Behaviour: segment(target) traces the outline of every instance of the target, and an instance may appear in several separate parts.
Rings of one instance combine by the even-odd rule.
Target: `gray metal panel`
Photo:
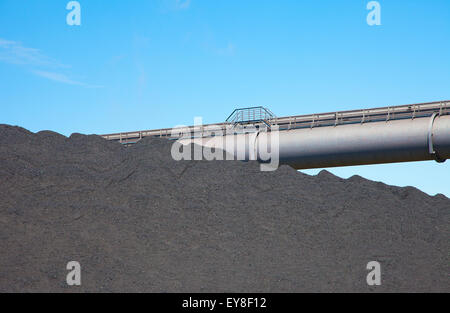
[[[439,156],[443,158],[450,159],[450,116],[440,116],[442,117],[437,117],[434,123],[433,132],[433,139],[434,147],[435,151],[439,154]]]

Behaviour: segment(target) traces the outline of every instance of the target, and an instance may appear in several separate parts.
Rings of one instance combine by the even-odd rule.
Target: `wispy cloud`
[[[69,66],[60,63],[44,55],[39,49],[31,48],[23,46],[20,42],[5,40],[0,38],[0,60],[6,63],[20,65],[43,66],[63,68],[68,68]]]
[[[71,85],[76,85],[85,87],[90,88],[101,88],[104,86],[92,85],[88,84],[70,79],[69,77],[64,74],[52,72],[36,70],[31,71],[36,75],[51,80],[61,83],[63,83]]]
[[[0,62],[16,65],[24,67],[35,75],[57,82],[71,85],[75,85],[90,88],[101,88],[102,86],[91,85],[71,79],[69,76],[60,72],[71,67],[68,65],[63,64],[47,56],[41,52],[41,50],[24,46],[20,42],[7,40],[0,38]]]

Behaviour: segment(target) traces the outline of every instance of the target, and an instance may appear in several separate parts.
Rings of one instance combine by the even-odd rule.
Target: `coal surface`
[[[18,127],[0,125],[0,292],[280,292],[415,292],[450,292],[449,267],[449,224],[450,200],[442,195],[430,196],[412,187],[402,188],[371,181],[357,176],[344,180],[324,171],[317,176],[308,176],[283,165],[274,172],[260,172],[258,163],[231,161],[173,161],[170,154],[171,142],[160,139],[145,139],[134,146],[127,148],[99,137],[75,134],[68,138],[52,132],[33,133]],[[81,265],[82,284],[79,288],[66,285],[66,266],[69,261],[78,261]],[[371,261],[380,261],[382,286],[368,286],[366,264]]]

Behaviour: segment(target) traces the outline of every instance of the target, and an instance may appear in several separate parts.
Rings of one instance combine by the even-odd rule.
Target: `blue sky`
[[[234,108],[255,105],[266,106],[279,116],[405,104],[450,99],[450,0],[381,0],[381,26],[369,26],[366,22],[368,0],[329,1],[183,0],[81,0],[81,26],[66,25],[67,0],[0,0],[0,123],[19,125],[32,131],[51,130],[67,135],[74,133],[105,133],[159,128],[192,123],[195,116],[202,116],[205,123],[222,122]],[[429,194],[443,193],[450,197],[450,163],[419,162],[404,164],[380,165],[331,169],[333,173],[345,178],[356,174],[390,184],[417,186]]]

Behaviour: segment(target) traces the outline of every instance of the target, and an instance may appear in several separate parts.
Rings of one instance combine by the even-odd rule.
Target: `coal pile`
[[[52,132],[32,133],[22,128],[0,125],[0,292],[330,292],[450,292],[449,228],[450,200],[442,195],[430,196],[412,187],[402,188],[371,181],[357,176],[344,180],[324,171],[317,176],[308,176],[285,166],[274,172],[260,172],[258,163],[233,161],[173,161],[170,155],[171,142],[161,139],[145,139],[134,146],[127,148],[99,137],[74,134],[68,138]],[[66,265],[70,260],[81,263],[82,284],[79,288],[66,285]],[[368,286],[366,264],[376,260],[381,264],[382,286]]]

